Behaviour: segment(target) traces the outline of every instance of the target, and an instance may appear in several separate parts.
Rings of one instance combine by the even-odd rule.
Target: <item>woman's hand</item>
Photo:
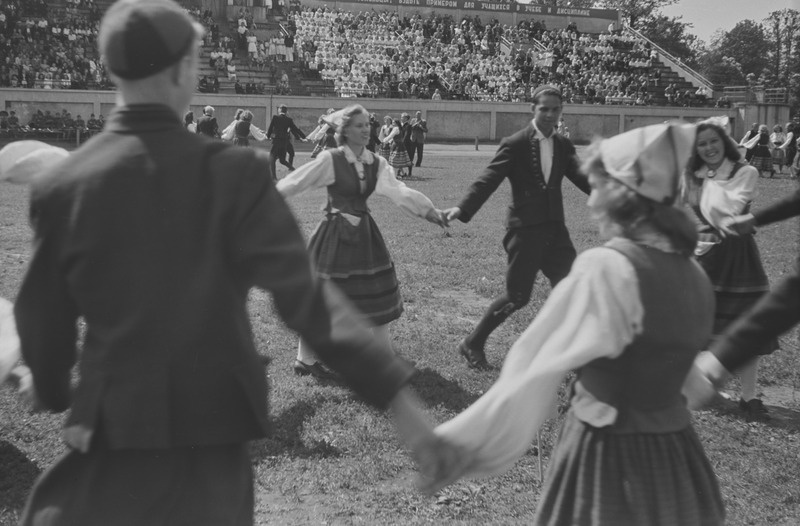
[[[444,212],[438,209],[432,209],[426,214],[425,218],[430,222],[438,225],[443,228],[447,228],[449,226],[449,222]]]
[[[438,436],[435,442],[429,444],[424,455],[417,456],[420,472],[417,480],[417,484],[420,490],[428,495],[432,495],[461,478],[464,474],[470,462],[470,456],[465,449]]]

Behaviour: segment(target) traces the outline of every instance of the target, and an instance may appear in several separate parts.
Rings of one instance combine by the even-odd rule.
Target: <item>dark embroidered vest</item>
[[[239,138],[248,138],[250,133],[250,121],[241,120],[236,123],[234,128],[235,136]]]
[[[356,167],[347,161],[344,151],[339,149],[329,149],[332,158],[335,175],[335,182],[327,187],[328,191],[328,202],[325,209],[330,213],[334,209],[350,214],[359,216],[369,213],[366,200],[374,191],[376,186],[379,163],[377,158],[370,164],[364,164],[365,186],[363,191]]]
[[[572,411],[580,420],[616,433],[664,433],[678,431],[689,425],[689,412],[680,388],[697,354],[708,342],[713,324],[714,297],[711,285],[704,272],[693,259],[643,246],[626,239],[615,238],[604,246],[622,253],[632,264],[638,279],[640,299],[644,309],[641,331],[616,359],[603,358],[592,361],[579,370],[573,388]]]

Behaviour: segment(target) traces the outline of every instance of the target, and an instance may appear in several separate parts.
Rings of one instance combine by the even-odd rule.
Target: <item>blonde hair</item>
[[[601,155],[599,145],[600,141],[595,141],[589,148],[588,156],[582,166],[582,171],[587,174],[592,174],[616,185],[617,191],[613,193],[605,204],[605,208],[602,212],[604,218],[609,221],[615,234],[634,240],[640,239],[642,226],[646,225],[666,237],[676,251],[685,256],[691,256],[698,241],[695,225],[684,210],[676,206],[660,203],[644,197],[615,179],[606,170]]]
[[[337,128],[335,137],[336,137],[337,144],[342,145],[347,143],[346,137],[343,133],[344,129],[349,126],[351,121],[355,116],[363,114],[368,116],[369,114],[365,108],[358,104],[357,104],[346,107],[342,112],[342,117],[341,122]]]

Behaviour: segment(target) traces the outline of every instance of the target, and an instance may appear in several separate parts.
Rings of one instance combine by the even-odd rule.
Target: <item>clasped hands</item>
[[[436,209],[429,212],[426,216],[427,220],[440,226],[446,229],[449,227],[451,221],[455,220],[460,216],[461,212],[460,208],[456,207],[454,207],[443,210]]]
[[[755,218],[751,213],[737,216],[727,217],[722,220],[719,227],[720,231],[725,235],[738,236],[749,234],[755,232]]]

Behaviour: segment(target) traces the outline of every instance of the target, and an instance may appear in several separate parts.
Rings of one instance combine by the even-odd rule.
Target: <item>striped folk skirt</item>
[[[361,216],[358,225],[354,225],[342,214],[329,214],[318,226],[309,243],[309,250],[316,272],[321,278],[330,280],[335,283],[373,325],[383,325],[399,318],[403,310],[403,306],[393,262],[391,260],[383,238],[371,215],[367,214]]]
[[[533,524],[540,526],[719,526],[724,524],[724,506],[715,474],[693,429],[689,426],[677,432],[663,433],[619,434],[591,426],[581,421],[570,412],[561,431],[560,438],[549,464],[543,491]]]
[[[773,172],[773,159],[770,151],[768,147],[764,145],[758,145],[753,148],[753,155],[749,162],[753,166],[761,172]]]
[[[387,144],[381,143],[379,146],[377,154],[383,157],[388,160],[391,153],[391,144]]]
[[[769,289],[769,282],[761,261],[760,253],[754,237],[752,234],[739,237],[730,236],[723,239],[706,253],[698,257],[698,261],[705,271],[712,283],[715,292],[716,306],[713,331],[713,336],[719,336],[736,319],[756,303]],[[773,340],[760,349],[759,354],[768,354],[777,349],[777,340]]]
[[[391,152],[388,159],[389,165],[396,169],[401,168],[410,167],[412,164],[409,156],[404,145],[401,143],[393,143],[391,147]]]

